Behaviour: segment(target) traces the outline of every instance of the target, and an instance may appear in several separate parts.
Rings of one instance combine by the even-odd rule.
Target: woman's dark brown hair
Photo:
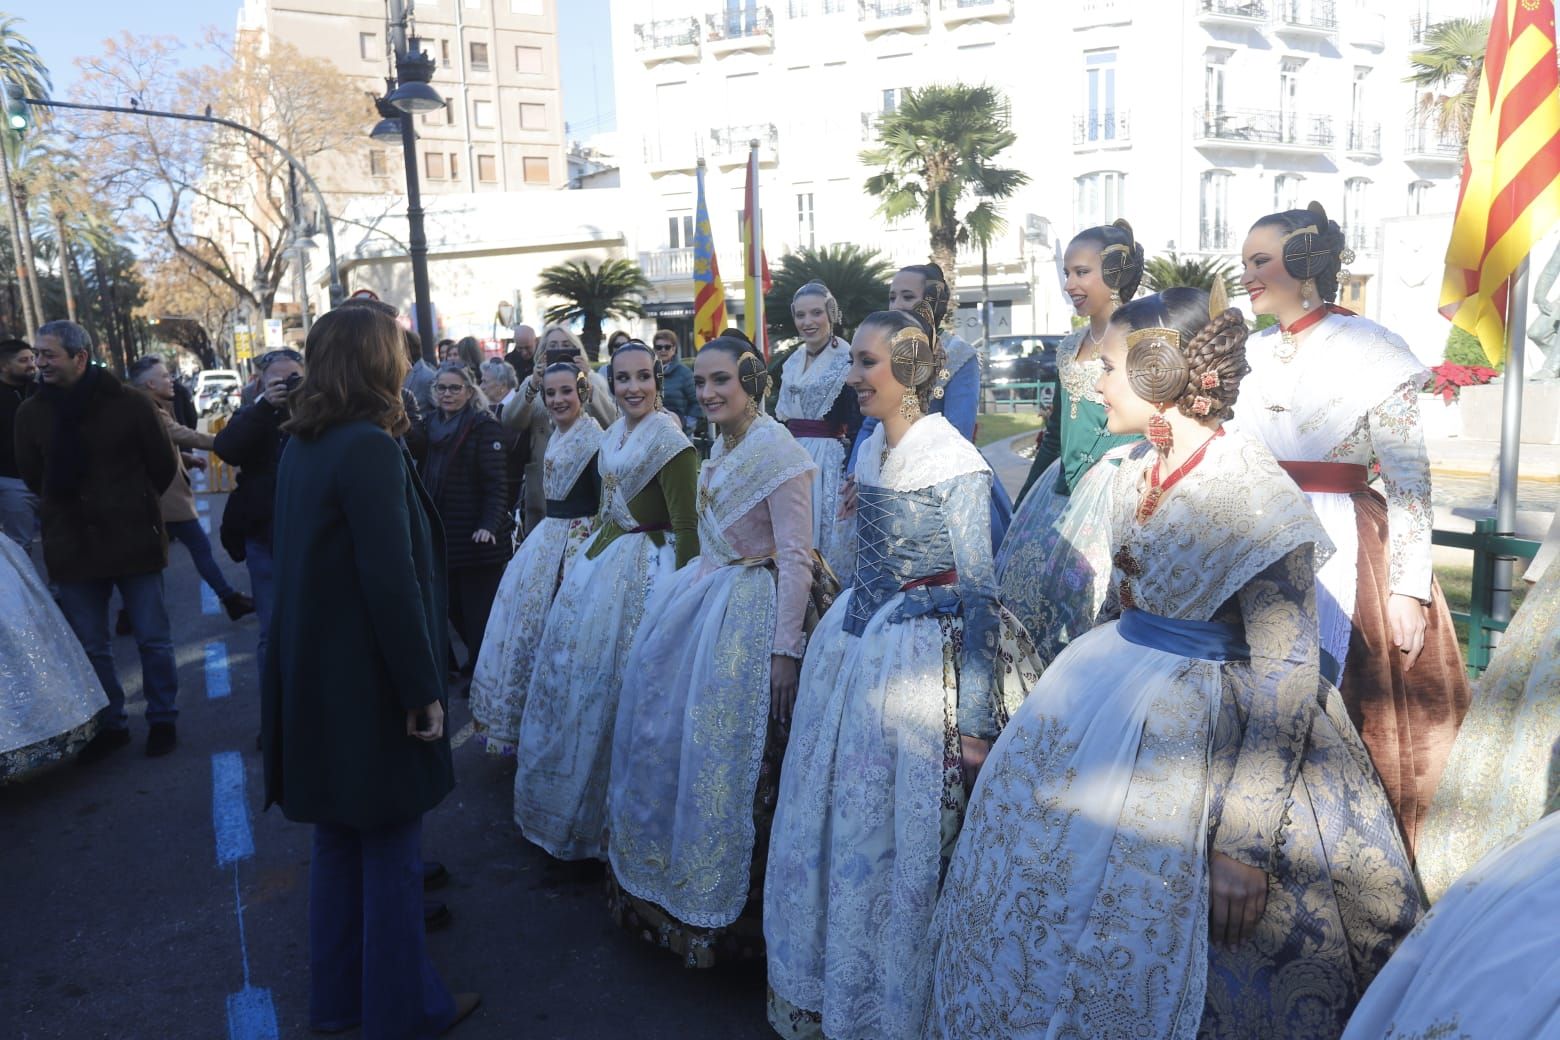
[[[309,332],[305,349],[307,369],[303,382],[289,397],[290,418],[283,429],[306,440],[318,438],[336,426],[355,421],[369,421],[398,437],[410,426],[402,401],[401,390],[408,368],[404,335],[393,318],[367,307],[342,307],[323,314]]]

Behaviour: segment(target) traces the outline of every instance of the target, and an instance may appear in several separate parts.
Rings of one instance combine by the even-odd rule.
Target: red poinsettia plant
[[[1499,374],[1497,370],[1479,365],[1463,365],[1448,361],[1432,368],[1433,382],[1431,392],[1440,394],[1447,403],[1455,401],[1462,387],[1487,384]]]

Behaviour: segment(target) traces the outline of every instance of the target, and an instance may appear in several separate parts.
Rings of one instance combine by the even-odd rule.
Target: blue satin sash
[[[1118,630],[1122,637],[1135,644],[1194,659],[1218,661],[1246,661],[1251,657],[1242,627],[1219,622],[1169,618],[1137,609],[1127,609],[1122,612]]]

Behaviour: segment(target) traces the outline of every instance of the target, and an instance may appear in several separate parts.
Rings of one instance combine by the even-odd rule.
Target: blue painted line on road
[[[205,645],[205,676],[208,699],[219,699],[231,695],[231,685],[226,646],[224,641],[213,641]]]
[[[199,515],[198,522],[204,533],[208,535],[211,533],[211,521],[209,515]]]
[[[195,504],[198,513],[209,512],[210,504],[208,499],[197,499]],[[204,479],[202,476],[202,482]]]
[[[217,863],[222,867],[253,855],[255,850],[245,795],[245,773],[242,756],[236,751],[218,752],[212,756],[213,816]]]
[[[201,581],[200,590],[202,613],[207,616],[214,616],[222,610],[220,601],[209,585]]]
[[[242,900],[236,861],[233,865],[235,904],[243,972],[243,988],[238,992],[227,996],[228,1040],[278,1040],[279,1034],[275,1009],[269,990],[251,986]]]

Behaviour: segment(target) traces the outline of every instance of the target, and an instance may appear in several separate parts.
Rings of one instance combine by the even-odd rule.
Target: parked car
[[[1057,379],[1056,351],[1064,336],[1055,334],[1015,335],[993,337],[990,343],[986,376],[986,387],[993,400],[1010,400],[1016,397],[1033,400],[1032,383],[1055,383]],[[1044,398],[1050,396],[1042,388],[1041,394]]]
[[[203,416],[214,410],[229,394],[241,391],[243,384],[243,379],[237,371],[228,369],[207,369],[198,373],[196,377],[194,395],[197,411]]]

